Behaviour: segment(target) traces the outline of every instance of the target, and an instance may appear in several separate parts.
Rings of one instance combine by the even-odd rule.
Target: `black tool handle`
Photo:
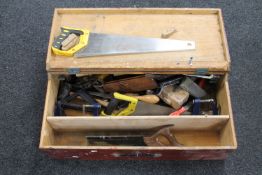
[[[113,112],[117,107],[120,101],[118,99],[112,98],[109,103],[107,107],[104,112],[106,115],[111,115]]]
[[[77,93],[81,98],[90,104],[93,104],[91,105],[96,104],[98,103],[87,93],[83,90],[78,90]]]

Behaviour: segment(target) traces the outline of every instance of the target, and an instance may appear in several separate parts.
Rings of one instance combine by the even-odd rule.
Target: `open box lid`
[[[83,73],[107,73],[111,72],[118,73],[139,73],[146,72],[150,73],[159,72],[167,73],[171,72],[192,73],[224,73],[229,71],[230,59],[226,37],[223,23],[222,14],[220,9],[190,9],[186,8],[182,9],[168,8],[83,8],[72,9],[70,8],[64,8],[62,9],[55,9],[50,38],[46,63],[48,72],[55,74],[70,73],[68,74]],[[156,38],[160,38],[162,33],[171,28],[175,28],[176,32],[167,39],[190,40],[195,41],[197,49],[189,51],[167,52],[121,55],[99,56],[83,58],[78,58],[58,56],[54,55],[50,49],[55,37],[60,33],[60,27],[64,26],[90,30],[91,32],[137,36]],[[189,61],[192,56],[192,65]]]

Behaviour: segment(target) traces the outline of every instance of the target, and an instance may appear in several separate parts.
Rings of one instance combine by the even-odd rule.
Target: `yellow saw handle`
[[[55,39],[52,45],[52,50],[54,54],[64,56],[70,57],[74,55],[74,53],[75,53],[84,47],[87,46],[88,42],[89,34],[90,33],[89,30],[78,29],[74,28],[65,27],[61,27],[61,33]],[[75,35],[79,36],[79,43],[75,45],[75,46],[68,50],[62,50],[62,42],[71,34],[77,34]]]
[[[113,95],[115,99],[124,100],[122,101],[127,101],[129,102],[128,107],[119,112],[113,113],[110,115],[115,116],[127,116],[135,112],[138,101],[138,99],[136,99],[136,98],[125,95],[115,92]],[[106,115],[103,110],[101,113],[102,116],[106,116]]]
[[[134,113],[137,105],[138,99],[137,99],[133,97],[127,96],[116,92],[112,95],[114,95],[114,98],[126,101],[130,102],[129,103],[128,107],[118,113],[117,116],[126,116],[131,114]]]

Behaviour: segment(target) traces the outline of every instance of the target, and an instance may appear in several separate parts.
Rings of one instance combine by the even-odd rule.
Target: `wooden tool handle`
[[[96,98],[96,100],[95,98],[96,102],[98,102],[101,106],[106,107],[107,107],[109,102],[99,99]]]
[[[140,96],[136,94],[128,93],[125,95],[131,96],[141,101],[149,103],[154,104],[158,103],[160,99],[159,98],[158,96],[154,95],[144,95]]]
[[[159,97],[155,95],[145,95],[141,96],[133,96],[139,100],[141,100],[141,101],[153,104],[155,104],[159,102]]]
[[[61,49],[66,51],[72,48],[73,47],[78,44],[79,40],[79,37],[75,34],[73,33],[69,35],[62,43],[62,47]]]
[[[175,136],[171,131],[173,127],[173,126],[164,128],[161,129],[151,136],[148,136],[144,137],[144,142],[149,146],[182,146],[177,140]]]

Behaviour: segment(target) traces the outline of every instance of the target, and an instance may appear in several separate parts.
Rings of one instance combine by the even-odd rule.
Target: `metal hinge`
[[[80,68],[68,68],[67,70],[68,74],[79,74],[80,72]]]
[[[199,75],[204,75],[208,73],[208,68],[199,68],[197,69],[196,70],[196,74]]]

